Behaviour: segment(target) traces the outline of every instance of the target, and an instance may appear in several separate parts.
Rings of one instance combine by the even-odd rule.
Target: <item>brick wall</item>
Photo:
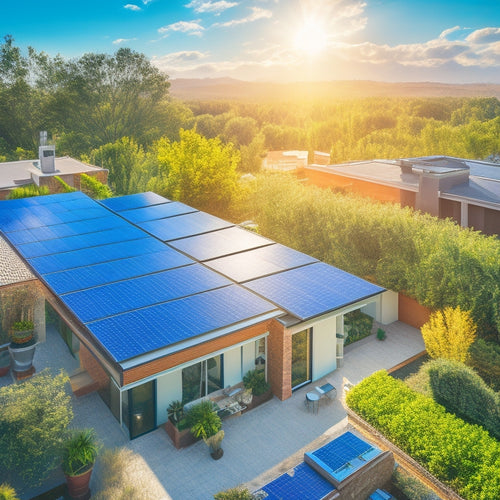
[[[420,304],[414,299],[400,293],[399,295],[398,310],[398,320],[417,328],[419,328],[428,321],[431,313],[430,309]]]
[[[268,377],[273,394],[282,400],[289,398],[292,394],[291,383],[292,345],[290,332],[280,323],[273,319],[269,324],[269,335],[267,344],[268,368]]]
[[[130,369],[122,373],[122,384],[126,385],[144,378],[193,360],[219,350],[227,348],[249,339],[265,333],[270,330],[268,321],[253,326],[200,344],[192,347]]]
[[[101,365],[84,345],[83,343],[80,343],[79,355],[80,359],[80,363],[82,367],[86,369],[86,370],[94,380],[98,383],[99,389],[103,389],[108,387],[109,381],[109,377],[106,372]]]

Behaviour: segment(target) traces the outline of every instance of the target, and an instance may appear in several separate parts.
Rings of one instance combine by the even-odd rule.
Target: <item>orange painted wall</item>
[[[428,321],[432,311],[428,308],[420,304],[414,299],[400,293],[399,295],[398,312],[398,316],[399,320],[416,328],[419,328]]]

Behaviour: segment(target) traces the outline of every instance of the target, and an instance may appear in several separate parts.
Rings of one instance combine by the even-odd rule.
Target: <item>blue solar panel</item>
[[[243,251],[268,245],[273,242],[256,234],[238,227],[231,227],[226,229],[179,240],[169,243],[173,247],[187,254],[200,261],[216,258]]]
[[[120,215],[134,224],[152,220],[161,219],[191,212],[196,212],[196,209],[179,202],[171,202],[120,212]]]
[[[110,214],[109,210],[106,209],[95,204],[93,208],[80,209],[57,213],[57,215],[60,220],[65,223],[71,222],[88,220],[103,217]]]
[[[143,255],[82,267],[76,268],[44,275],[43,278],[56,293],[62,294],[140,276],[190,264],[195,262],[173,249],[165,246],[162,251],[147,254],[147,259]]]
[[[306,464],[302,462],[292,470],[282,475],[262,488],[267,495],[266,500],[321,500],[336,489],[335,487],[322,477]]]
[[[182,267],[132,279],[64,295],[62,299],[84,323],[129,311],[203,292],[231,284],[231,282],[223,277],[199,264],[195,264],[188,266]]]
[[[18,249],[23,256],[27,258],[31,258],[58,253],[75,251],[76,250],[112,243],[137,239],[146,237],[143,231],[132,226],[113,229],[62,238],[40,241],[19,245]]]
[[[216,330],[244,321],[275,310],[270,303],[235,285],[210,291],[173,301],[126,313],[87,324],[89,329],[114,358],[118,362]]]
[[[115,198],[110,198],[105,200],[101,200],[100,203],[114,211],[119,212],[123,210],[126,210],[164,203],[169,200],[153,192],[147,192],[145,193],[141,193],[123,196]]]
[[[160,251],[164,249],[164,244],[153,238],[146,237],[141,239],[116,243],[58,254],[50,255],[29,259],[28,261],[33,268],[40,274],[50,273],[78,267],[88,266],[89,265],[141,255],[145,255],[152,252]]]
[[[140,223],[139,226],[149,233],[164,241],[168,241],[209,232],[233,226],[233,224],[211,215],[203,212],[196,212],[164,219],[156,220]]]
[[[289,269],[316,262],[318,261],[312,257],[279,244],[271,245],[205,262],[207,266],[225,275],[239,283]]]
[[[361,300],[383,291],[384,289],[334,267],[319,262],[247,282],[244,286],[274,302],[280,307],[299,319],[304,320],[339,308]]]

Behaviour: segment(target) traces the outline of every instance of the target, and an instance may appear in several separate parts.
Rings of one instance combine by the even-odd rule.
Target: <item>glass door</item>
[[[311,328],[292,335],[292,368],[291,372],[292,376],[292,389],[295,389],[311,381],[311,341],[312,335]]]
[[[128,425],[131,439],[139,436],[155,429],[156,428],[155,413],[155,381],[151,381],[128,390]]]

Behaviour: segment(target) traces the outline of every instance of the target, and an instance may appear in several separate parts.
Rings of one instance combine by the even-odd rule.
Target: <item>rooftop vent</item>
[[[47,132],[43,130],[40,134],[39,159],[41,172],[45,174],[55,173],[55,145],[47,145]]]

